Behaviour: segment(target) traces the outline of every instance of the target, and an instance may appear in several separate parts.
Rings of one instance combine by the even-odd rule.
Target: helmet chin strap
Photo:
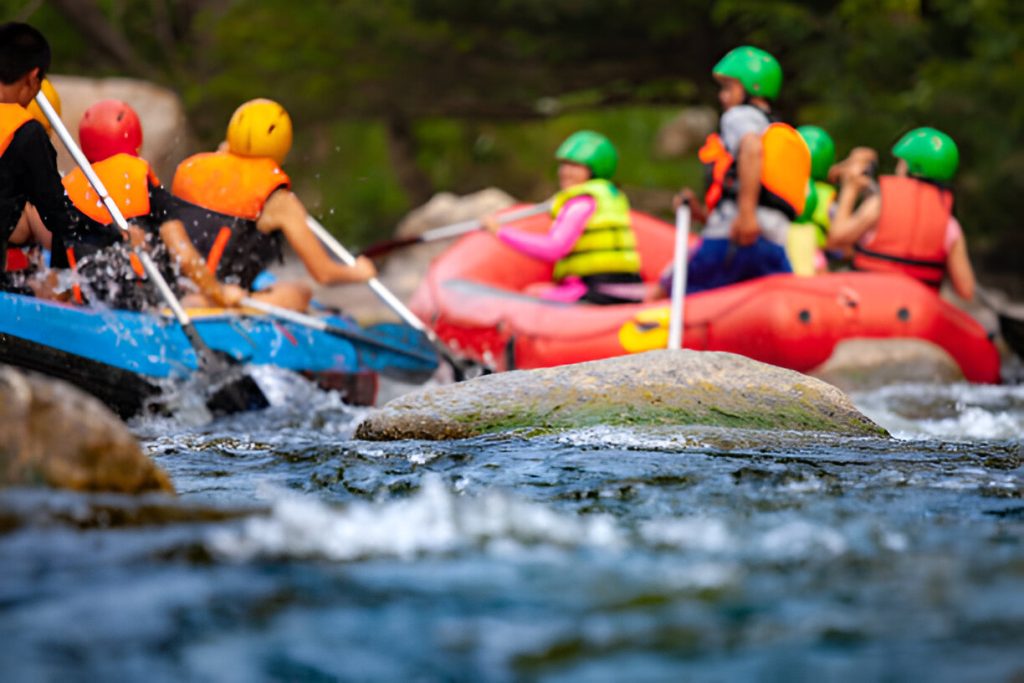
[[[766,113],[771,114],[770,104],[764,98],[751,96],[744,88],[744,98],[741,104],[755,107]],[[760,102],[756,102],[755,100],[760,100]]]

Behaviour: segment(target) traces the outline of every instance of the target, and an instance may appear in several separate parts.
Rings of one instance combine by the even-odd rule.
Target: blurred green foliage
[[[1015,221],[1024,192],[1024,4],[1013,0],[719,0],[711,3],[692,0],[339,0],[298,4],[282,0],[0,1],[4,16],[34,22],[52,39],[57,72],[140,76],[160,81],[180,92],[204,146],[215,145],[234,106],[254,96],[278,98],[291,112],[299,133],[288,167],[305,199],[345,238],[357,244],[381,237],[400,216],[435,191],[467,192],[495,184],[524,199],[540,199],[554,188],[551,154],[563,137],[581,126],[603,131],[618,144],[622,158],[618,180],[649,200],[698,179],[695,159],[660,161],[651,154],[657,129],[683,106],[717,104],[709,69],[730,47],[750,41],[776,54],[786,72],[778,110],[790,122],[820,124],[834,135],[841,155],[857,144],[882,150],[883,171],[892,167],[888,149],[905,130],[928,124],[950,132],[961,148],[961,170],[957,177],[958,211],[974,246],[989,248],[994,265],[1023,271],[1024,235]]]

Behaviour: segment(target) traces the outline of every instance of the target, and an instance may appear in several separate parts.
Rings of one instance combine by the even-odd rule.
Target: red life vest
[[[810,177],[811,162],[809,149],[797,131],[787,124],[776,122],[769,125],[762,135],[762,155],[761,188],[758,204],[783,211],[791,220],[802,213],[806,200],[806,190]],[[704,201],[709,211],[713,210],[722,198],[735,198],[738,191],[738,181],[735,160],[718,133],[711,133],[698,153],[699,159],[705,165],[709,181]]]
[[[934,184],[910,177],[894,176],[882,176],[879,180],[881,191],[881,213],[869,242],[855,246],[854,267],[859,270],[902,272],[933,286],[940,285],[946,269],[947,253],[945,243],[947,226],[952,215],[953,197],[951,192]]]

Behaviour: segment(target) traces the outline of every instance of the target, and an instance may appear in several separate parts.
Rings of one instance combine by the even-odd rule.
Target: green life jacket
[[[808,185],[808,194],[804,212],[791,225],[787,234],[786,251],[794,273],[803,276],[809,276],[815,274],[817,266],[817,251],[825,246],[830,224],[829,209],[837,192],[834,187],[822,181],[814,181]]]
[[[824,247],[827,241],[827,237],[830,226],[830,217],[829,210],[832,205],[836,195],[836,188],[828,183],[821,181],[814,181],[814,185],[817,196],[817,204],[811,216],[811,222],[817,226],[819,230],[818,237],[818,243],[819,247]]]
[[[553,279],[559,280],[572,275],[580,277],[602,274],[638,274],[640,270],[640,259],[636,247],[636,240],[630,225],[629,203],[627,197],[607,179],[593,179],[562,191],[554,197],[551,216],[556,217],[568,200],[585,194],[594,198],[597,206],[588,221],[583,232],[569,253],[554,265]]]
[[[829,210],[836,194],[836,190],[833,186],[821,181],[812,181],[808,187],[808,194],[804,212],[792,222],[794,226],[814,226],[816,230],[816,242],[819,247],[824,247],[827,240],[827,236],[830,224]]]

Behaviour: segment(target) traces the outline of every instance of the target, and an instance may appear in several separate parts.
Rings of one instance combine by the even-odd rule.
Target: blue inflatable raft
[[[197,370],[197,358],[179,324],[169,315],[73,306],[0,291],[0,362],[66,380],[97,396],[122,416],[132,416],[152,404],[167,383],[186,380]],[[189,310],[200,336],[214,351],[242,364],[275,366],[303,374],[326,388],[340,390],[351,405],[370,405],[375,401],[378,375],[393,376],[409,382],[425,381],[438,366],[434,348],[417,332],[403,325],[386,324],[363,328],[350,319],[336,315],[323,316],[333,331],[322,331],[258,314],[251,315],[222,309]]]

